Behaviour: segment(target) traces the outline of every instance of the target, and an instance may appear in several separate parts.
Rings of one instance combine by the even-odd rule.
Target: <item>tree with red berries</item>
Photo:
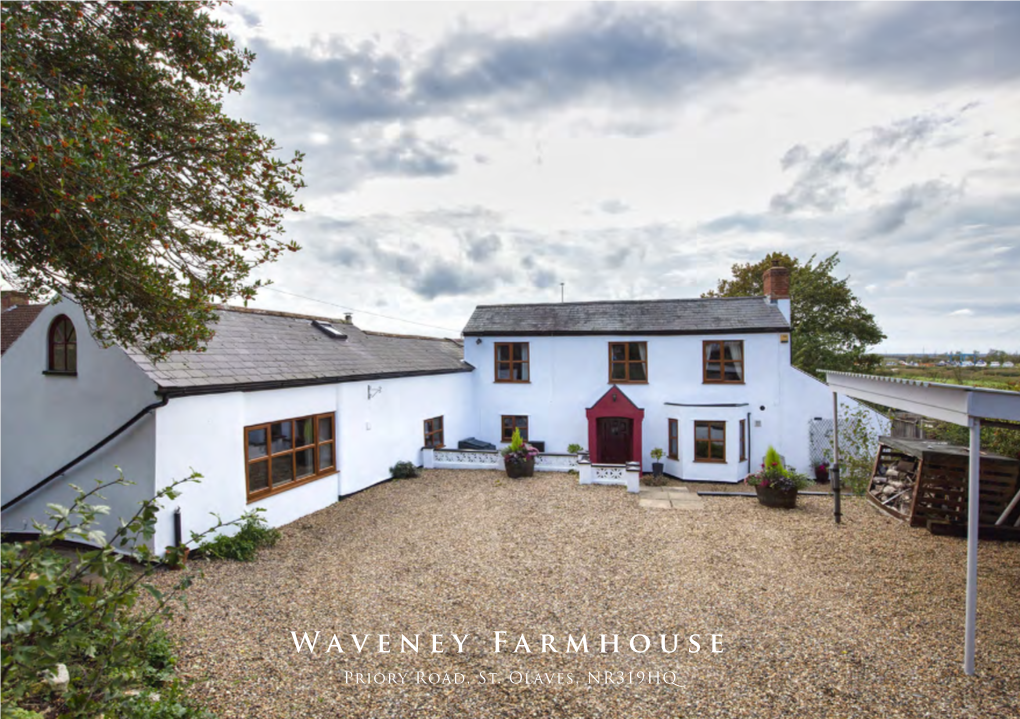
[[[255,58],[250,51],[238,48],[210,12],[219,2],[37,2],[2,4],[2,211],[2,268],[4,280],[37,296],[54,292],[77,301],[90,319],[94,336],[103,343],[138,347],[156,359],[178,350],[196,350],[211,337],[215,301],[253,298],[263,281],[249,278],[254,269],[300,247],[281,238],[285,213],[303,210],[294,204],[294,195],[303,185],[300,152],[287,162],[277,157],[273,139],[259,135],[253,124],[226,116],[221,107],[226,93],[242,91],[241,79]]]

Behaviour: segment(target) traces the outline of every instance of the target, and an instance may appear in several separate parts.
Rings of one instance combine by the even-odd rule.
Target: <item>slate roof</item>
[[[163,362],[154,364],[140,352],[129,350],[128,355],[164,390],[188,392],[237,387],[265,388],[269,385],[297,385],[467,371],[474,367],[463,362],[463,349],[451,340],[401,335],[386,335],[361,330],[341,320],[258,310],[222,307],[218,309],[219,319],[215,326],[215,335],[204,352],[176,353]],[[328,322],[348,336],[346,340],[333,339],[312,325],[312,320]]]
[[[791,327],[776,305],[769,304],[763,297],[721,298],[613,301],[530,304],[481,305],[476,308],[463,331],[464,336],[585,335],[623,335],[748,333],[789,331]]]
[[[0,313],[0,355],[6,352],[9,348],[31,324],[46,306],[46,304],[31,304],[29,305],[15,305]]]

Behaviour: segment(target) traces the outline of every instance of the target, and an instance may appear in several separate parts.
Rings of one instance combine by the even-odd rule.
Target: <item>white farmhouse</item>
[[[768,445],[774,445],[791,465],[811,473],[811,424],[832,415],[832,394],[825,384],[791,366],[788,273],[777,266],[765,273],[766,297],[478,306],[459,341],[364,332],[349,321],[256,310],[221,308],[215,336],[204,352],[180,353],[156,365],[139,353],[95,343],[81,309],[69,300],[47,306],[2,357],[2,520],[5,533],[31,533],[33,520],[44,520],[46,503],[70,504],[70,486],[115,478],[119,466],[135,486],[110,492],[108,533],[144,499],[195,469],[205,477],[160,514],[154,548],[167,547],[210,525],[210,511],[232,520],[248,509],[264,507],[269,524],[280,526],[390,477],[389,466],[404,459],[420,464],[430,451],[472,436],[496,445],[507,442],[515,429],[550,453],[564,455],[572,442],[586,447],[593,465],[634,462],[650,470],[652,448],[664,449],[666,472],[681,479],[736,482],[757,468]],[[888,423],[875,414],[876,428],[883,431]]]
[[[682,479],[736,482],[757,469],[768,445],[774,445],[790,465],[810,474],[809,435],[811,419],[832,417],[832,395],[826,385],[790,365],[790,305],[787,269],[773,266],[765,275],[765,298],[757,297],[478,306],[464,330],[464,358],[476,368],[471,378],[480,437],[507,442],[516,426],[529,441],[540,441],[547,451],[564,452],[571,442],[585,446],[593,463],[639,462],[645,470],[650,469],[652,448],[664,449],[665,472]]]

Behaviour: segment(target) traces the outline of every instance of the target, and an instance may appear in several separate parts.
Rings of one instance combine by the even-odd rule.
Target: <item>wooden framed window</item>
[[[322,414],[245,427],[246,492],[249,502],[298,486],[336,472],[336,459],[334,421],[334,414]]]
[[[525,383],[530,382],[530,358],[529,343],[523,342],[515,343],[494,343],[495,382],[508,382]]]
[[[609,383],[647,383],[648,379],[647,354],[647,342],[610,342],[609,347]]]
[[[743,341],[713,341],[709,340],[703,342],[703,383],[744,383],[745,379],[744,370],[744,362]]]
[[[47,373],[77,375],[77,356],[76,333],[74,326],[70,319],[64,315],[59,315],[51,324],[48,333],[48,350]]]
[[[431,419],[424,420],[424,448],[442,448],[444,443],[443,416],[439,416]]]
[[[679,459],[679,443],[678,420],[674,419],[668,419],[668,458],[676,460]]]
[[[739,423],[740,434],[739,447],[739,461],[744,461],[747,459],[746,452],[746,439],[747,435],[746,420],[740,420]]]
[[[695,453],[694,462],[703,462],[726,463],[726,458],[725,422],[717,421],[695,421],[694,444]]]
[[[528,442],[528,416],[511,416],[503,415],[501,419],[501,441],[509,443],[512,439],[513,434],[515,429],[519,429],[523,441]]]

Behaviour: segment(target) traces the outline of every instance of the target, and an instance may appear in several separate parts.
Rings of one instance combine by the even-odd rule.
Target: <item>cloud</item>
[[[411,289],[423,298],[429,300],[446,295],[451,296],[472,294],[493,281],[490,277],[474,268],[468,267],[461,267],[445,261],[437,261],[418,275],[413,277],[410,283]]]
[[[901,190],[895,199],[874,209],[864,234],[871,236],[891,234],[903,227],[911,216],[926,210],[931,211],[944,206],[960,195],[960,189],[938,179],[923,183],[913,184]]]
[[[873,7],[858,5],[705,7],[684,5],[600,4],[586,7],[562,23],[523,35],[510,30],[481,32],[466,25],[413,52],[384,49],[379,41],[330,36],[306,48],[281,48],[258,36],[249,43],[258,56],[248,86],[275,104],[310,120],[324,120],[333,126],[498,112],[516,115],[592,102],[618,111],[621,102],[641,100],[646,111],[619,122],[620,128],[645,132],[655,127],[640,119],[651,107],[689,103],[706,92],[731,86],[740,79],[777,74],[845,78],[884,87],[941,88],[1017,82],[1020,72],[1020,9],[1011,3],[908,4]]]
[[[552,287],[557,281],[557,276],[555,272],[547,269],[539,269],[530,275],[531,282],[534,287],[540,289],[546,289]]]
[[[467,238],[467,255],[470,260],[476,263],[483,263],[494,257],[502,247],[502,242],[498,235],[490,233],[485,235]]]
[[[838,141],[814,153],[800,143],[792,147],[779,159],[783,171],[796,171],[796,177],[789,189],[772,197],[770,206],[773,211],[787,213],[806,211],[831,212],[844,204],[849,190],[871,188],[879,174],[901,162],[937,138],[943,144],[953,142],[947,131],[967,109],[951,114],[929,114],[913,116],[893,122],[889,125],[872,127],[855,137]]]
[[[949,316],[970,316],[974,315],[974,311],[968,308],[964,308],[949,313]]]
[[[457,154],[449,145],[436,141],[424,141],[412,131],[406,129],[395,139],[370,149],[364,156],[364,162],[369,173],[413,177],[431,176],[436,177],[454,173],[457,167],[451,158]]]
[[[620,214],[628,212],[631,209],[629,205],[618,199],[609,199],[599,203],[598,208],[603,212],[609,214]]]

